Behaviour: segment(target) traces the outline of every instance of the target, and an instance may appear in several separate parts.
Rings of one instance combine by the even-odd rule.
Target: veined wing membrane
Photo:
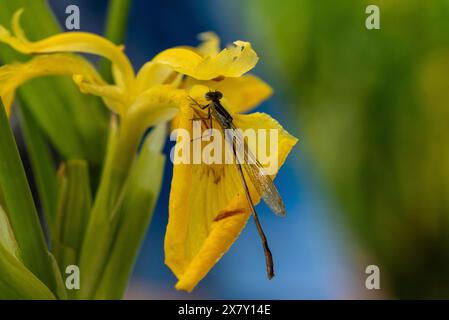
[[[278,191],[271,178],[249,148],[240,131],[232,123],[231,126],[233,131],[236,148],[236,162],[237,159],[249,177],[254,187],[269,208],[276,214],[280,216],[285,216],[285,207],[282,199]],[[232,140],[227,142],[232,144]]]

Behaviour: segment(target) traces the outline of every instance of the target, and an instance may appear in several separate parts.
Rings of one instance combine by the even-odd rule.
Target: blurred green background
[[[387,296],[397,298],[449,298],[449,54],[449,1],[306,1],[286,0],[282,1],[262,0],[248,2],[247,11],[252,32],[263,37],[257,43],[264,45],[271,58],[265,60],[268,69],[281,70],[279,77],[289,98],[289,107],[303,133],[303,144],[319,176],[324,182],[341,208],[342,218],[357,241],[358,247],[377,262],[382,273]],[[365,7],[375,3],[380,9],[380,30],[366,30],[365,25]]]

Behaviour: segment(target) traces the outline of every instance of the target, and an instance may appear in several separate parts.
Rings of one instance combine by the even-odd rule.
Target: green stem
[[[109,4],[107,18],[108,16],[104,34],[106,38],[110,40],[116,44],[122,44],[124,41],[127,29],[127,24],[129,16],[129,11],[132,1],[133,0],[110,0]],[[100,70],[102,75],[107,81],[111,81],[112,77],[110,70],[111,65],[108,60],[102,60],[100,66]]]
[[[146,139],[138,156],[132,167],[129,177],[126,183],[126,189],[124,199],[120,209],[120,220],[116,235],[114,238],[107,265],[103,273],[101,282],[95,293],[94,299],[121,299],[125,293],[140,247],[152,218],[154,208],[157,202],[163,177],[165,157],[161,152],[166,138],[166,124],[162,123],[154,128]]]
[[[80,269],[82,273],[81,282],[81,289],[79,293],[79,298],[88,299],[92,297],[99,283],[101,276],[105,269],[112,243],[116,233],[119,217],[118,210],[123,199],[123,190],[139,145],[140,139],[143,133],[143,129],[135,126],[130,120],[125,117],[122,121],[118,134],[115,129],[111,129],[111,135],[110,142],[104,169],[89,221],[81,252],[80,263]]]

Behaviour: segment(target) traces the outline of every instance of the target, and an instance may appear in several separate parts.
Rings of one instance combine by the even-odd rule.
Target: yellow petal
[[[91,82],[82,75],[81,74],[77,74],[73,76],[73,80],[79,88],[82,93],[95,95],[102,98],[106,106],[112,111],[117,114],[122,115],[126,112],[129,100],[126,99],[123,88],[121,88],[115,85],[111,85],[103,84],[99,85]]]
[[[127,111],[126,118],[129,123],[132,123],[136,130],[144,129],[157,124],[171,120],[179,111],[179,107],[187,98],[186,90],[178,89],[171,85],[156,85],[141,94]]]
[[[110,41],[100,36],[94,34],[82,32],[71,32],[58,34],[36,42],[29,42],[25,37],[19,26],[18,20],[22,12],[20,9],[13,15],[13,21],[14,31],[19,34],[11,35],[9,31],[0,25],[0,41],[9,45],[18,51],[25,54],[48,53],[75,52],[93,54],[107,58],[114,64],[117,71],[116,74],[118,81],[122,80],[128,88],[132,86],[134,78],[134,72],[131,63],[123,52],[121,47],[117,46]]]
[[[215,56],[209,56],[203,57],[198,53],[190,49],[181,47],[168,49],[158,54],[153,60],[155,62],[168,65],[174,70],[178,72],[192,77],[199,80],[209,80],[222,77],[238,77],[249,71],[256,65],[258,58],[250,43],[241,41],[235,41],[233,46],[225,49]]]
[[[210,57],[218,55],[218,54],[220,50],[220,40],[216,34],[212,32],[206,32],[199,34],[198,38],[203,42],[197,47],[197,50],[203,57],[210,56]]]
[[[165,241],[165,247],[166,263],[178,278],[177,289],[191,291],[229,248],[239,235],[249,216],[249,209],[237,169],[235,164],[222,165],[216,164],[209,165],[203,164],[175,164],[171,189],[169,209],[169,219]],[[266,114],[256,113],[248,115],[234,115],[235,124],[243,129],[250,128],[279,129],[278,168],[282,165],[292,147],[298,140],[288,134],[277,122]],[[188,104],[181,107],[182,116],[178,126],[192,132],[192,125],[193,109]],[[176,148],[182,145],[182,138],[178,137]],[[256,204],[260,197],[252,197]],[[255,189],[249,184],[252,195]]]
[[[228,102],[232,112],[237,113],[246,112],[258,105],[272,95],[272,88],[266,83],[259,78],[253,75],[247,75],[237,78],[226,78],[220,81],[200,81],[190,78],[186,79],[186,89],[196,84],[201,84],[213,90],[217,90],[223,93]]]
[[[238,237],[245,226],[249,216],[249,208],[241,208],[231,209],[231,204],[228,210],[223,210],[222,214],[233,214],[227,218],[211,223],[209,235],[204,241],[200,249],[196,255],[191,261],[180,276],[175,289],[191,292],[196,286],[207,274],[218,261],[229,249]],[[238,197],[236,203],[244,203],[246,198],[242,197]]]
[[[141,69],[140,69],[136,78],[135,89],[136,93],[139,94],[147,90],[156,85],[163,84],[169,82],[169,80],[175,80],[172,76],[174,73],[172,69],[165,65],[155,63],[150,61],[143,65]]]
[[[24,9],[22,8],[18,10],[17,11],[14,15],[13,15],[11,23],[12,30],[15,36],[21,40],[23,42],[28,42],[23,29],[21,28],[20,23],[20,19],[24,11]]]
[[[9,112],[17,88],[26,82],[34,78],[51,75],[79,75],[83,77],[86,83],[94,84],[98,86],[106,85],[91,64],[81,57],[69,54],[54,54],[52,55],[45,55],[37,56],[27,62],[23,63],[10,64],[0,67],[0,95],[3,99],[7,111]]]

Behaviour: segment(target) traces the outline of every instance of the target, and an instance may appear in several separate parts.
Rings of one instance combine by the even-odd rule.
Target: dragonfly
[[[192,98],[190,99],[202,110],[208,110],[208,116],[194,119],[210,120],[210,126],[212,129],[212,120],[215,120],[220,126],[223,131],[231,129],[233,133],[233,138],[231,142],[227,141],[231,145],[234,157],[246,197],[261,240],[264,251],[266,263],[266,271],[268,279],[274,278],[274,264],[272,254],[269,247],[268,242],[252,200],[244,173],[245,171],[255,189],[260,196],[271,210],[277,215],[282,217],[285,216],[285,205],[279,193],[270,176],[266,173],[264,168],[249,148],[241,133],[234,124],[232,116],[221,103],[223,96],[222,92],[218,91],[209,91],[205,94],[205,98],[209,103],[206,105],[202,105]],[[236,152],[242,150],[243,152]]]

